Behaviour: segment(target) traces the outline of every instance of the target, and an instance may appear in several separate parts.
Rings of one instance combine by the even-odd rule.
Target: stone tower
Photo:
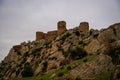
[[[64,21],[60,21],[57,23],[58,35],[59,35],[65,31],[67,30],[66,27],[66,22]]]
[[[82,32],[86,32],[85,33],[89,31],[89,23],[87,22],[81,22],[79,26],[79,30]]]
[[[36,32],[36,41],[43,39],[44,39],[45,34],[42,32]]]

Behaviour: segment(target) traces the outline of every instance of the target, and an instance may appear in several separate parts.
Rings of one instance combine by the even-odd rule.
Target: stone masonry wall
[[[47,34],[45,36],[45,38],[46,40],[55,38],[57,35],[57,31],[51,31],[47,32]]]
[[[57,24],[57,30],[53,31],[50,31],[46,33],[40,32],[36,32],[36,41],[43,39],[47,39],[45,40],[51,39],[58,36],[62,33],[67,30],[66,27],[66,22],[64,21],[59,21]]]
[[[65,31],[67,30],[66,27],[66,22],[64,21],[60,21],[57,23],[58,35],[59,35]]]
[[[87,22],[81,22],[79,26],[79,30],[86,33],[87,32],[89,31],[89,23]]]
[[[36,32],[36,41],[43,39],[44,39],[45,35],[43,32]]]
[[[53,38],[58,36],[63,33],[63,32],[67,30],[66,27],[66,22],[64,21],[59,21],[57,24],[57,30],[53,31],[50,31],[46,33],[40,32],[36,32],[36,41],[43,39],[49,40],[47,39],[53,39]],[[87,22],[81,22],[79,26],[79,30],[82,32],[86,32],[85,33],[89,31],[89,23]]]

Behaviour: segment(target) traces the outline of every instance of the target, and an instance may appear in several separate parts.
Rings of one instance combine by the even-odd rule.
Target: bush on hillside
[[[48,64],[48,63],[49,62],[45,61],[41,64],[43,64],[42,71],[45,72],[47,68]]]
[[[115,49],[111,48],[110,47],[110,51],[108,53],[109,56],[112,57],[112,61],[113,63],[118,65],[119,63],[120,65],[120,47],[118,48],[113,48]]]
[[[33,70],[30,64],[28,63],[27,62],[24,66],[24,68],[22,72],[22,77],[29,77],[33,76]]]
[[[75,49],[71,49],[70,52],[70,57],[73,59],[80,59],[86,56],[87,54],[83,48],[77,47]]]

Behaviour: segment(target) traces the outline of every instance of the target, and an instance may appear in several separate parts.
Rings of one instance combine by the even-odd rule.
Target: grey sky
[[[0,60],[2,60],[8,53],[10,49],[13,45],[20,44],[21,42],[31,40],[31,41],[35,39],[35,32],[38,31],[42,31],[46,32],[52,30],[56,30],[57,27],[56,26],[57,22],[61,20],[65,20],[67,23],[67,29],[72,28],[79,25],[80,22],[84,21],[88,21],[90,25],[90,28],[98,29],[105,28],[114,23],[116,23],[120,22],[120,0],[0,0]]]

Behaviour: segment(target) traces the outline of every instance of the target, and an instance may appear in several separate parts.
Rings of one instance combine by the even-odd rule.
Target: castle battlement
[[[79,30],[82,32],[86,32],[85,33],[89,31],[89,23],[87,22],[81,22],[79,26]]]
[[[66,22],[64,21],[59,21],[57,24],[57,30],[51,31],[46,32],[48,33],[41,32],[37,31],[39,32],[36,32],[36,41],[43,39],[48,40],[48,39],[52,39],[58,36],[64,32],[67,31],[66,26]],[[86,32],[85,33],[89,31],[89,23],[87,22],[81,22],[79,26],[79,30],[82,32]]]
[[[59,35],[65,31],[67,30],[66,27],[66,22],[64,21],[60,21],[57,23],[58,35]]]
[[[39,32],[36,32],[36,41],[43,39],[44,39],[45,35],[45,33],[41,32],[37,31]]]
[[[45,33],[45,38],[46,40],[55,38],[56,36],[57,38],[57,30],[53,31],[46,32],[48,33],[46,35]]]

